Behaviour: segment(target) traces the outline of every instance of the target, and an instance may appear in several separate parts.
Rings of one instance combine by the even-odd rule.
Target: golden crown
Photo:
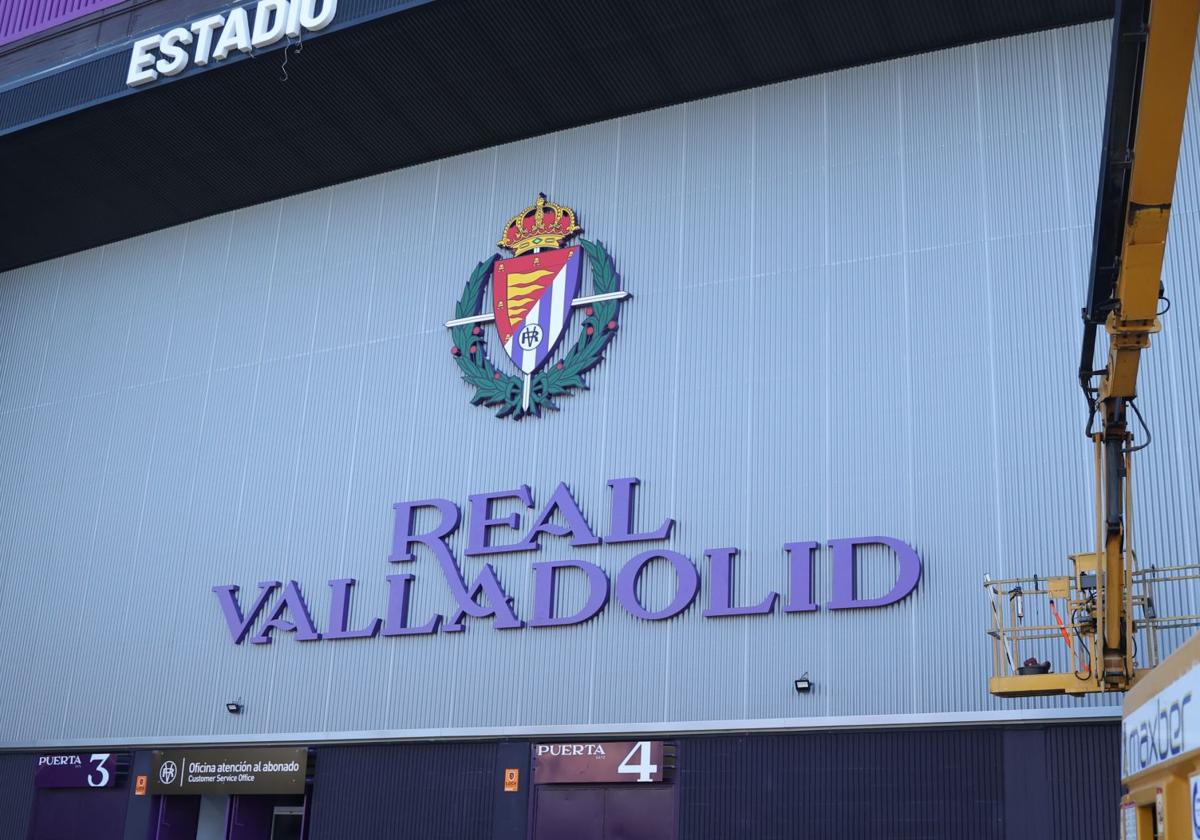
[[[514,256],[519,256],[534,249],[558,248],[567,240],[583,230],[576,222],[576,215],[572,208],[547,201],[544,193],[539,193],[536,202],[511,218],[507,224],[503,237],[497,244],[514,252]]]

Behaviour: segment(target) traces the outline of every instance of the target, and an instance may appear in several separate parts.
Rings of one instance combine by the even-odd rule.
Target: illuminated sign
[[[1200,692],[1200,665],[1196,665],[1150,699],[1124,717],[1122,737],[1122,777],[1126,778],[1167,761],[1200,748],[1200,721],[1197,717],[1197,703],[1193,700]]]
[[[128,754],[102,753],[38,755],[35,770],[35,788],[72,788],[81,787],[104,788],[116,785],[119,777],[118,766],[119,759],[128,765]]]
[[[308,765],[308,753],[306,748],[265,747],[259,748],[207,749],[158,751],[153,752],[149,791],[154,795],[203,795],[236,794],[266,795],[299,794],[304,792]]]
[[[661,741],[621,741],[614,742],[537,743],[533,748],[533,779],[535,784],[610,783],[650,783],[663,781],[668,757],[673,767],[675,749],[669,748]]]
[[[196,21],[187,26],[178,26],[163,33],[136,40],[133,45],[127,75],[127,85],[133,87],[148,83],[162,76],[173,76],[182,72],[190,63],[199,66],[225,59],[234,51],[247,53],[270,46],[284,38],[299,38],[303,30],[317,31],[329,25],[336,11],[337,0],[260,0],[255,7],[252,22],[246,7],[233,8],[227,14],[214,14]]]
[[[437,561],[448,606],[443,612],[413,618],[409,609],[417,576],[410,572],[386,575],[388,593],[382,614],[350,627],[354,578],[335,578],[326,583],[332,591],[328,620],[320,630],[309,611],[298,581],[262,581],[254,597],[240,598],[237,583],[212,587],[234,643],[269,644],[273,633],[292,633],[297,641],[404,636],[463,631],[468,618],[487,621],[497,630],[574,625],[593,619],[614,599],[621,608],[642,621],[663,621],[689,609],[700,592],[701,570],[690,556],[664,546],[638,552],[622,565],[612,581],[602,567],[582,559],[559,559],[533,563],[533,604],[522,618],[492,564],[488,562],[469,580],[451,547],[451,538],[460,528],[463,513],[451,499],[432,498],[395,504],[391,563],[405,564],[415,560],[414,549]],[[465,557],[539,552],[546,538],[565,540],[574,550],[612,544],[669,542],[675,520],[667,519],[651,530],[636,531],[633,499],[640,479],[628,477],[608,480],[611,502],[608,526],[601,537],[575,501],[566,483],[560,483],[527,526],[520,513],[496,515],[494,504],[516,502],[529,511],[538,510],[528,485],[469,496]],[[824,606],[832,610],[882,607],[896,603],[915,591],[923,566],[915,549],[894,537],[866,536],[831,540],[831,596]],[[783,544],[789,583],[786,593],[763,591],[735,599],[733,580],[740,549],[731,546],[703,550],[708,581],[704,618],[717,618],[817,611],[813,581],[819,542],[800,541]],[[891,589],[879,597],[860,597],[858,566],[867,547],[896,569]],[[674,571],[674,592],[666,605],[648,605],[642,599],[638,581],[651,566]],[[556,586],[564,575],[575,575],[588,591],[583,602],[564,607],[556,596]]]

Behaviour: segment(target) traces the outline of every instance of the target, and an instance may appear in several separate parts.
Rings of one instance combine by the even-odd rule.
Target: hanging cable
[[[1146,438],[1145,442],[1139,445],[1130,447],[1127,451],[1131,454],[1144,449],[1152,443],[1152,436],[1148,426],[1136,404],[1136,400],[1130,399],[1126,403],[1132,409],[1140,424],[1145,434]]]
[[[279,81],[284,82],[289,80],[289,75],[286,69],[289,58],[289,51],[293,45],[292,36],[288,35],[283,54],[283,61],[281,65],[282,75]],[[298,55],[303,49],[303,29],[301,29],[297,37],[295,51]]]

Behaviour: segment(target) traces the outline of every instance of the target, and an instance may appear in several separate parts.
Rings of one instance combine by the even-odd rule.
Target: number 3
[[[637,782],[653,782],[652,776],[659,770],[658,765],[651,763],[651,741],[640,741],[635,743],[633,748],[618,766],[618,773],[638,775]],[[640,763],[632,764],[635,754],[639,756]]]
[[[111,754],[90,754],[89,761],[95,764],[95,770],[100,776],[98,781],[94,780],[92,772],[87,777],[87,784],[91,787],[106,787],[110,779],[110,775],[107,769],[104,765],[110,757]]]

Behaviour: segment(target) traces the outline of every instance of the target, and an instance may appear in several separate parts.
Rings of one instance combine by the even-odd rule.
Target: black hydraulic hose
[[[1091,385],[1093,370],[1097,325],[1089,321],[1085,310],[1084,317],[1084,329],[1079,370],[1079,379],[1081,388],[1089,409],[1089,414],[1094,413],[1095,409],[1095,401],[1094,390]],[[1091,421],[1090,415],[1088,425],[1090,430]]]
[[[1150,0],[1116,0],[1099,177],[1088,288],[1083,313],[1084,329],[1079,368],[1080,383],[1090,412],[1096,403],[1096,389],[1090,386],[1094,375],[1096,332],[1114,306],[1114,295],[1119,269],[1129,195],[1129,174],[1135,137]]]

